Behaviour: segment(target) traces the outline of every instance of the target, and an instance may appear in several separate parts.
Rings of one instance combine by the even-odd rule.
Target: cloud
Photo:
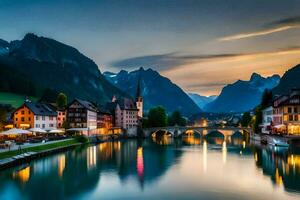
[[[295,17],[287,18],[271,22],[272,23],[267,24],[262,28],[259,30],[254,31],[245,33],[240,33],[227,36],[219,38],[218,40],[221,41],[230,41],[248,38],[261,36],[268,35],[279,32],[285,31],[291,29],[299,28],[300,26],[300,17],[299,16]]]
[[[198,62],[202,60],[213,59],[219,59],[224,58],[235,57],[240,55],[242,54],[222,54],[200,55],[178,55],[175,53],[166,53],[168,54],[153,55],[149,55],[137,57],[130,58],[116,61],[111,63],[111,66],[116,68],[125,69],[123,68],[130,69],[134,69],[140,67],[149,67],[159,71],[167,70],[171,68],[176,68],[176,67],[192,63]]]
[[[177,68],[185,65],[190,64],[202,62],[223,61],[235,59],[235,60],[240,59],[247,59],[252,58],[257,56],[261,56],[281,54],[300,53],[300,47],[296,46],[294,47],[290,47],[286,48],[278,49],[274,51],[256,52],[245,53],[243,54],[239,53],[219,54],[211,54],[189,55],[181,55],[177,53],[171,53],[155,55],[147,55],[138,57],[134,57],[116,61],[111,63],[111,66],[118,69],[125,69],[130,70],[135,69],[141,67],[151,68],[158,71],[164,71]]]

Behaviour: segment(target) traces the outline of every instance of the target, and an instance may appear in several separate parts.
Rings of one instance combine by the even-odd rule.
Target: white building
[[[12,115],[15,127],[20,128],[28,129],[29,128],[40,128],[46,130],[56,129],[57,127],[57,113],[53,110],[47,105],[42,103],[35,103],[30,101],[26,101],[23,105],[16,109]]]
[[[269,134],[271,130],[271,128],[273,117],[273,108],[274,107],[270,106],[268,107],[263,110],[262,111],[262,122],[261,126],[262,128],[262,133],[264,133]]]
[[[67,111],[67,121],[68,121],[71,128],[87,128],[88,130],[92,130],[97,129],[97,109],[95,105],[93,103],[86,101],[78,99],[74,99],[68,106]]]

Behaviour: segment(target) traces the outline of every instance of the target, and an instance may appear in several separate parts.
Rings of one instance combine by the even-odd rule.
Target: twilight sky
[[[107,70],[117,72],[121,69],[131,70],[142,66],[154,68],[180,86],[186,91],[199,93],[205,95],[219,94],[223,86],[239,79],[245,80],[250,78],[253,71],[266,76],[276,73],[281,75],[288,69],[300,62],[300,0],[150,0],[28,0],[0,0],[0,38],[8,41],[22,38],[26,32],[30,32],[55,39],[75,47],[96,62],[102,72]]]

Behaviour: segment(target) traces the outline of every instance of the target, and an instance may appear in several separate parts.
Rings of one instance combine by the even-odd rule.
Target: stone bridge
[[[169,127],[162,127],[144,128],[143,131],[145,137],[156,136],[156,133],[160,132],[160,134],[170,135],[173,137],[179,137],[186,134],[186,135],[193,134],[197,134],[203,137],[212,133],[215,132],[221,133],[224,137],[231,137],[234,133],[239,133],[243,135],[248,134],[250,135],[252,133],[252,129],[251,128],[239,127],[206,127],[186,126],[171,126]]]

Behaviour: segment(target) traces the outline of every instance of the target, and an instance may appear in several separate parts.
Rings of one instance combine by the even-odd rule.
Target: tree
[[[172,115],[168,117],[168,124],[171,126],[177,125],[181,126],[185,126],[186,124],[186,119],[183,117],[182,116],[180,112],[179,111],[175,111],[171,114]]]
[[[158,107],[151,108],[148,115],[148,125],[151,127],[163,127],[167,126],[167,115],[165,110],[162,106],[158,106]]]
[[[241,121],[241,125],[244,127],[248,127],[250,123],[252,118],[249,112],[245,112],[242,117]]]
[[[63,93],[59,93],[56,100],[56,105],[57,103],[58,108],[63,109],[66,107],[67,103],[67,96]]]
[[[255,133],[260,133],[261,131],[260,127],[259,126],[262,122],[262,106],[260,105],[256,107],[255,112],[255,116],[253,125],[253,129]]]
[[[7,110],[5,108],[1,108],[0,106],[0,129],[1,131],[4,127],[7,117]]]

